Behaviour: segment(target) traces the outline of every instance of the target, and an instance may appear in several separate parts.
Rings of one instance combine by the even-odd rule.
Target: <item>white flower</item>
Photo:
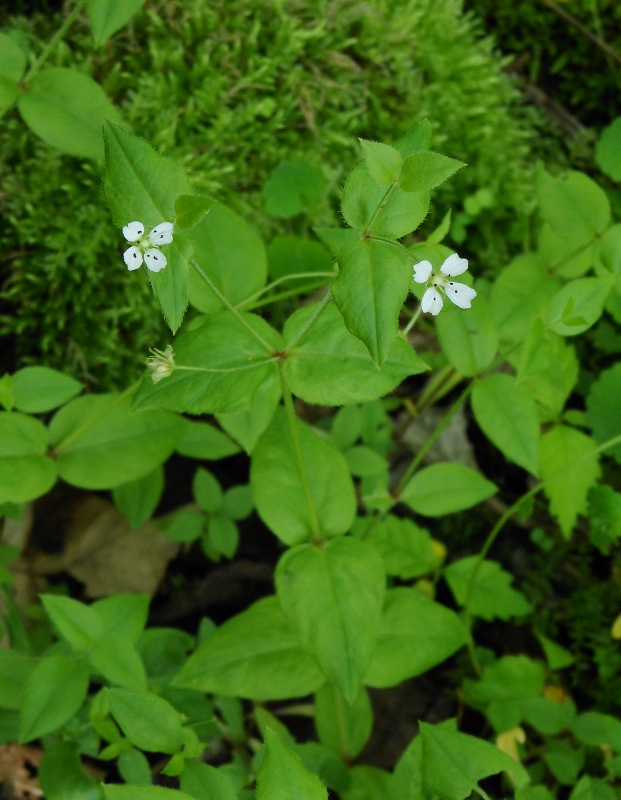
[[[146,364],[152,371],[152,380],[154,384],[171,375],[175,367],[173,349],[169,344],[164,351],[153,349],[150,351],[154,354],[146,360]]]
[[[422,312],[429,312],[434,316],[438,314],[443,306],[443,293],[457,306],[464,309],[470,308],[472,299],[477,295],[476,291],[465,284],[448,280],[465,272],[468,268],[468,261],[454,253],[447,258],[438,271],[434,272],[432,264],[427,260],[422,261],[414,266],[414,280],[418,283],[425,283],[428,287],[423,296],[421,303]]]
[[[135,243],[124,252],[123,257],[129,270],[134,270],[140,267],[144,262],[149,270],[153,272],[158,272],[166,267],[167,263],[166,256],[159,250],[159,246],[171,243],[173,239],[173,223],[163,222],[156,226],[145,237],[145,227],[140,221],[133,221],[123,227],[123,234],[127,241]]]

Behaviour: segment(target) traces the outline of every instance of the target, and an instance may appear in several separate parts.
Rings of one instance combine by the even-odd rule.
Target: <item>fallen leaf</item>
[[[496,741],[496,747],[509,756],[518,763],[520,762],[518,747],[518,743],[524,744],[526,740],[525,731],[520,727],[516,727],[497,736]]]
[[[39,748],[12,743],[0,745],[0,783],[5,783],[10,790],[9,794],[18,800],[28,800],[34,798],[43,797],[38,778],[33,775],[43,756],[43,751]]]

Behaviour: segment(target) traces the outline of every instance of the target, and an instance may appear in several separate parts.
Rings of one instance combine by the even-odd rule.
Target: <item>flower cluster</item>
[[[155,385],[162,379],[171,375],[175,367],[173,348],[169,344],[164,351],[153,349],[151,350],[152,356],[147,359],[146,364],[148,368],[152,370],[152,380]]]
[[[444,262],[438,271],[434,271],[432,264],[427,260],[422,261],[414,266],[414,280],[418,283],[424,283],[428,286],[422,298],[421,306],[422,312],[429,312],[434,316],[438,314],[443,306],[443,293],[457,306],[464,309],[470,308],[472,299],[477,295],[476,291],[465,284],[449,280],[449,278],[457,276],[465,272],[468,268],[468,261],[453,253]]]
[[[134,270],[140,267],[144,261],[148,269],[153,272],[158,272],[166,267],[167,263],[166,256],[159,250],[159,246],[171,243],[173,239],[173,222],[164,222],[159,224],[152,229],[149,234],[145,236],[145,226],[140,221],[133,221],[123,227],[123,234],[128,242],[135,243],[124,252],[123,257],[128,269]]]

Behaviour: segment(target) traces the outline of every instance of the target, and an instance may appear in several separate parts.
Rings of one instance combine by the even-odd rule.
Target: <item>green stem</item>
[[[314,272],[305,272],[286,275],[270,283],[254,294],[236,305],[237,310],[244,310],[244,306],[252,303],[273,288],[282,283],[291,280],[296,280],[308,278],[327,277],[335,278],[338,273],[334,272],[327,272],[318,271]]]
[[[251,326],[238,310],[219,290],[193,258],[191,264],[213,292],[223,304],[238,320],[248,331],[271,355],[275,354],[274,348]]]
[[[212,368],[177,365],[173,366],[173,371],[193,371],[211,373],[230,373],[252,369],[271,363],[276,362],[281,360],[280,357],[274,357],[272,358],[255,361],[253,363],[231,368]]]
[[[86,421],[64,440],[57,445],[53,450],[55,454],[62,453],[66,448],[107,415],[110,411],[121,403],[128,396],[135,392],[141,381],[138,381],[131,385],[113,401],[100,412]]]
[[[607,449],[621,442],[621,434],[610,439],[590,452],[570,464],[566,465],[549,477],[541,481],[516,500],[505,512],[494,526],[485,541],[479,553],[470,577],[464,601],[464,614],[467,630],[471,632],[471,621],[470,606],[477,575],[486,556],[496,539],[506,524],[524,502],[533,497],[546,486],[548,482],[557,478],[566,472],[575,468],[580,464],[592,458]],[[480,673],[476,656],[473,662],[475,670]]]
[[[78,0],[73,10],[59,29],[53,36],[36,61],[27,73],[23,80],[26,84],[35,77],[58,43],[62,39],[69,28],[75,20],[85,4],[87,0]]]
[[[279,362],[279,370],[284,404],[299,477],[305,499],[313,540],[316,544],[320,544],[323,539],[315,506],[313,499],[299,436],[298,419],[296,414],[290,389],[286,381],[282,362]]]
[[[315,323],[321,314],[330,302],[331,300],[331,293],[329,290],[326,295],[305,324],[291,341],[287,345],[286,351],[290,352],[295,346],[306,334]]]
[[[540,0],[559,16],[578,30],[588,39],[592,42],[609,57],[621,65],[621,56],[604,41],[594,34],[578,20],[561,7],[553,0]]]
[[[319,282],[315,281],[315,282],[274,295],[254,303],[243,310],[250,311],[260,307],[274,303],[292,296],[306,294],[314,290],[322,287],[326,285],[326,280]]]
[[[371,218],[364,231],[361,238],[365,239],[370,237],[370,233],[375,222],[379,214],[387,202],[392,193],[398,184],[397,180],[389,186],[380,202],[373,213]]]
[[[403,337],[405,338],[409,332],[414,326],[418,320],[422,312],[422,307],[420,303],[419,305],[406,326],[403,331],[400,332]]]

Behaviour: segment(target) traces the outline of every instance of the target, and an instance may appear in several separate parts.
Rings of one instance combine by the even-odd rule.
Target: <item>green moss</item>
[[[196,189],[229,203],[253,223],[268,240],[275,232],[308,230],[311,224],[337,224],[339,191],[349,171],[359,160],[357,136],[390,142],[427,115],[435,128],[433,146],[470,164],[436,198],[428,226],[433,226],[446,209],[482,187],[490,188],[497,204],[478,218],[461,248],[472,257],[475,270],[501,268],[522,229],[511,224],[527,210],[532,196],[529,154],[531,130],[515,90],[502,72],[503,64],[455,0],[292,1],[262,0],[172,0],[148,5],[125,30],[93,55],[86,21],[78,21],[69,41],[56,55],[56,64],[74,65],[99,79],[133,128],[161,151],[183,161]],[[106,216],[96,167],[53,152],[25,131],[14,112],[0,124],[1,245],[6,257],[0,264],[2,309],[0,335],[14,335],[19,363],[37,360],[59,366],[73,363],[107,386],[126,382],[143,362],[147,346],[161,345],[167,337],[140,276],[129,276],[120,258],[122,241]],[[279,161],[303,154],[322,166],[331,187],[314,220],[297,219],[285,224],[265,214],[260,188]],[[50,17],[12,20],[4,27],[20,29],[37,50],[36,37],[47,38],[60,21]]]

